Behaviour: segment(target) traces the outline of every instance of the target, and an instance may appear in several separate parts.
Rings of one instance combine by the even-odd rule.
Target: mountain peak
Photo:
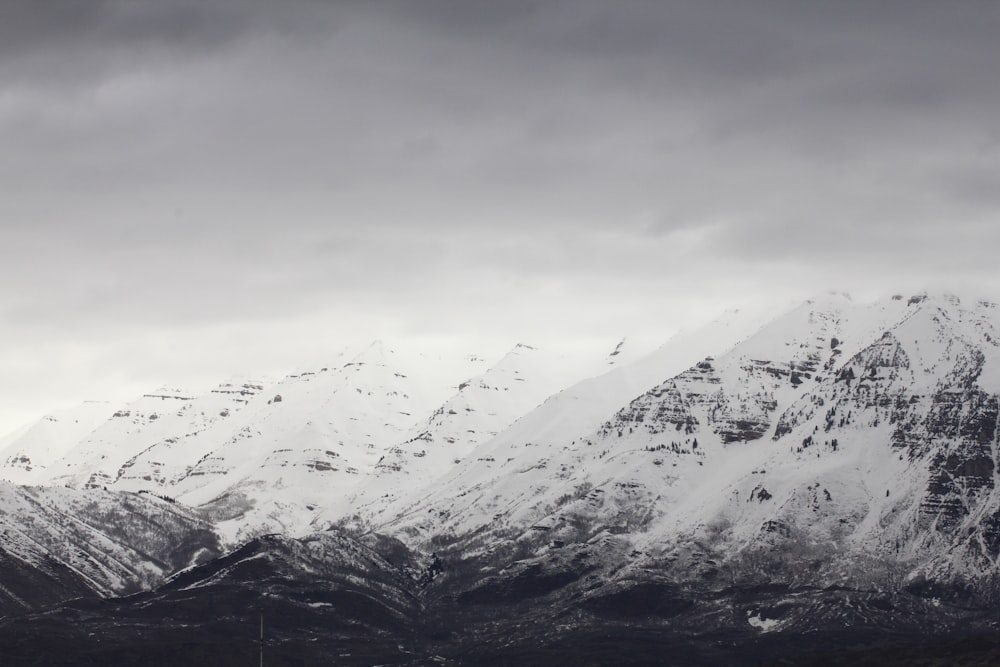
[[[820,302],[843,303],[853,303],[853,297],[848,291],[828,290],[827,291],[815,296],[808,300],[810,302]]]
[[[359,353],[352,358],[347,365],[358,364],[384,364],[389,356],[394,354],[393,350],[388,347],[382,339],[375,339]]]

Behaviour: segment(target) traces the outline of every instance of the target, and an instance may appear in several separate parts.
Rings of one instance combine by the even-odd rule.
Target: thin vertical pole
[[[260,647],[260,667],[263,667],[264,663],[264,621],[263,610],[260,610],[260,641],[259,639]]]

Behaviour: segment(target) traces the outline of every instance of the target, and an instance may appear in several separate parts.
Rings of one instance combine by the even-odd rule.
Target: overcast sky
[[[496,350],[517,342],[587,341],[637,332],[655,338],[732,305],[801,297],[832,287],[870,296],[942,282],[1000,294],[1000,4],[989,0],[828,2],[567,0],[356,0],[1,0],[0,25],[0,433],[32,415],[79,399],[286,369],[323,357],[344,344],[378,336],[394,341],[433,340]]]

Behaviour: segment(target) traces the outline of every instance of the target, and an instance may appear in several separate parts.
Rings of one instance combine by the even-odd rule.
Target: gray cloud
[[[133,351],[115,361],[114,376],[138,382],[168,367],[165,353],[138,353],[149,340],[182,339],[170,354],[221,374],[245,362],[275,365],[291,358],[268,343],[274,335],[303,342],[305,328],[330,327],[314,344],[317,355],[331,338],[390,331],[416,335],[604,335],[637,328],[670,330],[690,314],[761,297],[796,295],[830,287],[894,290],[912,282],[953,279],[1000,287],[990,250],[1000,241],[995,186],[1000,170],[999,6],[988,1],[847,3],[551,0],[546,2],[243,0],[95,0],[88,2],[14,0],[0,4],[0,296],[2,368],[23,381],[54,375],[49,357],[82,388],[113,346]],[[247,359],[189,343],[224,331],[240,335]]]

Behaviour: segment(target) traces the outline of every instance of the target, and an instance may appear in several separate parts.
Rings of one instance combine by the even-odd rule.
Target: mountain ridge
[[[994,632],[1000,591],[1000,308],[990,301],[922,293],[860,304],[842,295],[818,296],[768,319],[748,312],[729,312],[703,329],[679,333],[654,352],[628,358],[627,344],[584,359],[561,358],[530,346],[517,346],[491,367],[481,359],[445,378],[433,373],[434,363],[405,372],[397,352],[376,344],[342,366],[298,374],[240,397],[224,417],[222,406],[240,393],[169,399],[206,409],[204,433],[164,444],[171,412],[151,420],[144,402],[124,419],[125,444],[108,466],[122,470],[105,491],[92,471],[61,478],[83,488],[12,493],[12,506],[23,493],[47,493],[74,511],[76,494],[97,493],[106,503],[142,490],[154,504],[134,504],[137,515],[156,516],[156,503],[177,505],[180,532],[209,530],[248,572],[265,561],[292,580],[320,567],[310,549],[330,560],[331,585],[380,599],[384,633],[404,635],[426,655],[506,655],[509,647],[549,657],[560,639],[613,629],[617,637],[644,637],[706,663],[733,658],[717,637],[758,647],[765,658],[782,646],[805,652],[807,635],[832,651],[837,642],[912,638],[956,631]],[[314,604],[270,575],[265,586],[223,567],[209,586],[216,596],[277,596],[308,619]],[[138,565],[95,595],[153,587],[147,605],[169,605],[178,591],[162,583],[179,562],[143,578]],[[177,448],[200,442],[197,463],[175,465],[180,483],[147,486],[144,477]],[[341,563],[320,544],[338,545],[344,554],[379,554]],[[83,463],[101,452],[92,433],[84,438]],[[118,460],[139,448],[134,433],[157,440],[121,465]],[[342,565],[354,578],[348,586],[336,572]]]

